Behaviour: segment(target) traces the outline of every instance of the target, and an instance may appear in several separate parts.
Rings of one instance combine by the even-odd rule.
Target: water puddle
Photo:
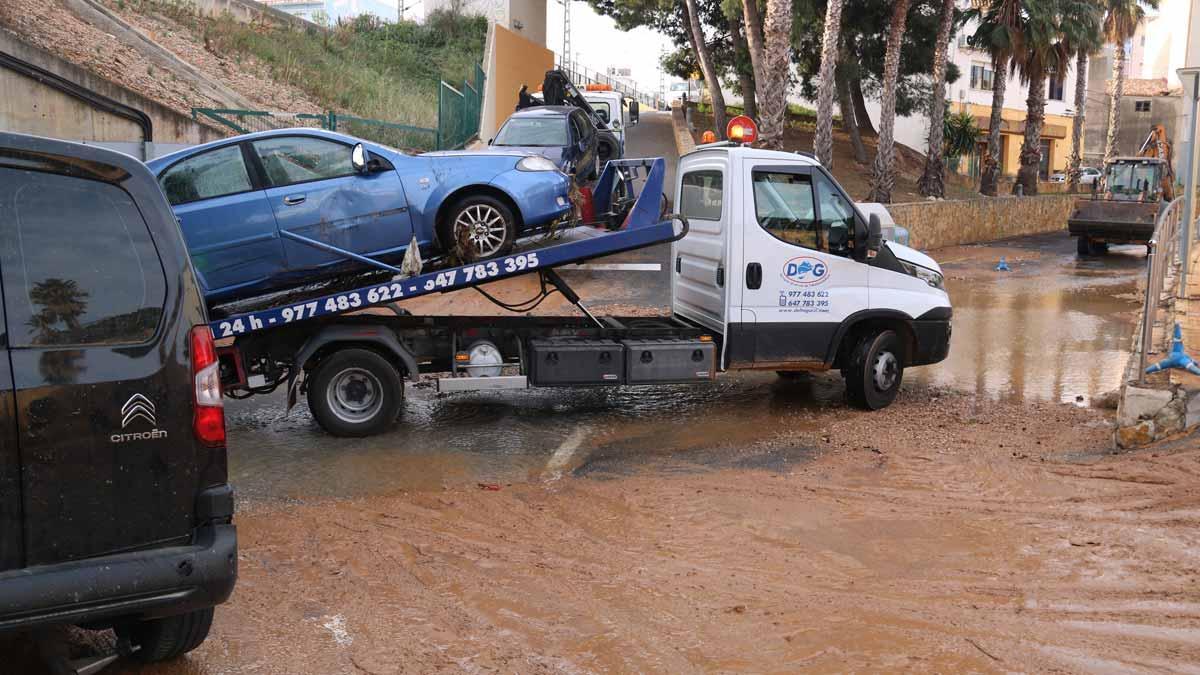
[[[953,334],[949,359],[939,365],[912,370],[912,381],[953,388],[991,399],[1088,403],[1097,396],[1117,389],[1130,352],[1136,314],[1142,304],[1136,283],[1145,275],[1144,246],[1115,246],[1107,257],[1078,259],[1074,250],[1074,240],[1062,234],[1027,238],[1002,245],[953,248],[940,253],[954,309]],[[993,271],[1002,254],[1013,271],[1005,273]]]

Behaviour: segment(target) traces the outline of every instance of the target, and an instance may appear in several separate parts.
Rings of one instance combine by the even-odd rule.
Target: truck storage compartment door
[[[852,259],[856,215],[847,196],[818,168],[794,165],[780,166],[760,163],[744,173],[746,206],[741,269],[748,279],[740,290],[743,307],[753,311],[754,326],[741,326],[735,333],[753,332],[755,367],[784,369],[822,364],[838,328],[849,315],[868,308],[868,266]]]
[[[194,502],[202,468],[192,437],[192,377],[186,346],[186,330],[177,326],[183,312],[178,285],[168,294],[167,276],[142,213],[127,192],[112,184],[71,176],[0,169],[0,268],[20,435],[25,565],[45,564],[121,551],[189,536],[194,523]]]
[[[690,383],[715,378],[715,347],[712,341],[669,339],[629,339],[621,341],[625,351],[625,384],[645,384]]]
[[[689,233],[672,246],[672,309],[674,313],[723,334],[725,330],[728,287],[725,277],[727,210],[725,203],[726,165],[722,160],[714,159],[686,163],[679,169],[682,173],[679,190],[675,197],[679,212],[688,219]]]
[[[601,339],[549,338],[529,340],[529,353],[530,379],[532,386],[589,386],[616,385],[623,383],[625,350],[616,341]]]

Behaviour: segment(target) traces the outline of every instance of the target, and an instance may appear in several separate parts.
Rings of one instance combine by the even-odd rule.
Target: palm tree
[[[763,29],[762,76],[757,78],[757,85],[763,94],[760,98],[759,107],[761,122],[761,146],[772,149],[782,149],[786,118],[788,85],[790,70],[792,11],[792,0],[768,0],[765,21]],[[746,0],[751,3],[755,0]]]
[[[1064,26],[1068,29],[1080,29],[1077,34],[1064,34],[1069,49],[1075,53],[1076,63],[1075,73],[1076,81],[1074,96],[1074,105],[1075,115],[1072,122],[1072,150],[1068,163],[1068,191],[1075,192],[1079,189],[1083,130],[1085,121],[1087,84],[1089,55],[1100,47],[1102,42],[1101,27],[1098,22],[1100,17],[1097,13],[1090,25]]]
[[[1114,55],[1108,129],[1105,148],[1104,160],[1106,164],[1116,153],[1116,142],[1120,125],[1120,100],[1123,95],[1126,58],[1125,44],[1133,38],[1145,15],[1143,4],[1152,8],[1157,8],[1160,0],[1103,0],[1105,12],[1103,23],[1103,37],[1114,45]]]
[[[1013,59],[1013,66],[1023,82],[1028,84],[1024,137],[1020,152],[1020,163],[1014,193],[1020,188],[1026,195],[1037,195],[1041,156],[1041,134],[1044,124],[1047,77],[1052,73],[1059,77],[1064,76],[1071,66],[1072,45],[1081,40],[1080,36],[1099,31],[1099,7],[1089,0],[1049,0],[1025,3],[1024,50]]]
[[[992,197],[997,194],[1000,171],[1001,133],[1003,103],[1006,94],[1007,76],[1013,54],[1021,50],[1024,38],[1022,30],[1023,21],[1022,0],[979,0],[967,14],[967,19],[977,23],[977,28],[969,40],[972,45],[990,52],[993,67],[992,100],[989,122],[987,152],[982,167],[979,192]]]
[[[884,203],[890,203],[896,175],[895,160],[894,135],[896,94],[900,54],[908,10],[912,0],[895,0],[887,39],[884,66],[879,135],[876,157],[873,166],[869,201]]]
[[[831,170],[833,166],[833,106],[835,90],[835,71],[840,39],[842,0],[829,0],[825,16],[818,92],[817,125],[814,141],[814,151],[818,159],[826,168]],[[945,0],[952,4],[954,0]],[[843,110],[843,119],[847,113]]]
[[[934,55],[932,74],[932,89],[929,105],[929,116],[930,122],[925,167],[918,184],[921,195],[940,198],[944,197],[943,124],[946,107],[945,100],[946,83],[945,76],[948,47],[954,24],[956,0],[943,0],[941,18]]]
[[[687,0],[686,5],[690,30],[689,35],[707,87],[710,93],[712,102],[715,131],[719,138],[724,138],[726,123],[726,108],[720,81],[706,43],[695,0]]]

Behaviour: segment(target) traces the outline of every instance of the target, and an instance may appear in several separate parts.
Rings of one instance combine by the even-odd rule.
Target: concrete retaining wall
[[[228,14],[238,21],[245,23],[268,23],[303,29],[327,30],[325,28],[300,17],[288,13],[278,9],[249,0],[190,0],[200,13],[210,16],[217,16]]]
[[[1063,194],[1029,197],[985,197],[967,200],[948,200],[887,205],[887,209],[897,224],[909,229],[911,246],[925,250],[951,246],[998,240],[1018,236],[1059,231],[1065,231],[1068,217],[1075,196]]]
[[[16,72],[0,67],[0,125],[1,130],[86,142],[142,144],[146,140],[137,124],[127,119],[97,110],[86,102]],[[221,131],[201,124],[156,102],[80,68],[50,53],[22,41],[9,31],[0,29],[0,50],[10,55],[146,114],[152,120],[154,140],[177,148],[181,145],[194,145],[225,137]],[[161,155],[151,146],[145,153],[145,158]]]

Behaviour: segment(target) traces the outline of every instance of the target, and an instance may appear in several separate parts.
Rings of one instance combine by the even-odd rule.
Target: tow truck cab
[[[704,146],[680,158],[674,203],[690,225],[688,235],[673,244],[672,312],[722,335],[721,363],[724,368],[788,371],[840,368],[846,377],[851,401],[871,409],[886,406],[895,396],[905,367],[942,361],[949,352],[951,306],[939,265],[928,256],[894,242],[869,242],[873,228],[878,233],[878,218],[866,219],[834,178],[815,160],[800,154],[763,150],[723,143]]]

